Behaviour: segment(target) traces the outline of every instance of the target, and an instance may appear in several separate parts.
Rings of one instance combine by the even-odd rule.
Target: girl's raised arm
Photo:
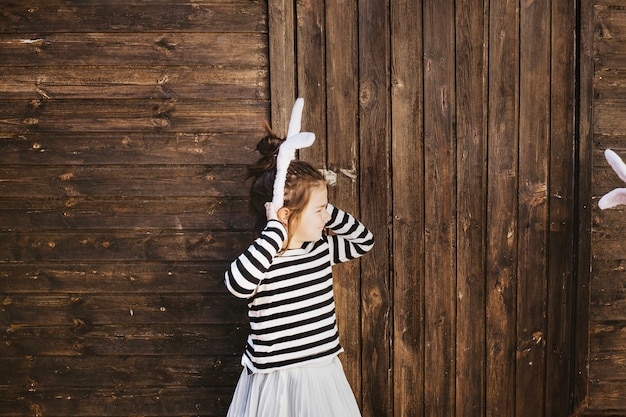
[[[334,233],[328,236],[332,263],[336,264],[360,257],[372,249],[374,242],[374,236],[360,221],[350,214],[328,203],[327,209],[331,217],[326,227]]]
[[[254,295],[259,283],[269,268],[273,259],[278,253],[287,237],[287,233],[285,227],[276,219],[269,220],[260,237],[255,240],[251,246],[232,262],[225,274],[225,283],[229,291],[234,295],[240,298],[249,298]]]

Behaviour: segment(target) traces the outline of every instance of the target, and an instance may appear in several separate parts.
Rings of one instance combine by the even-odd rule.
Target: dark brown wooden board
[[[0,8],[0,260],[0,369],[0,416],[224,416],[241,370],[240,361],[248,329],[245,302],[229,295],[223,281],[229,262],[250,243],[252,219],[247,206],[246,166],[257,158],[255,146],[270,115],[267,2],[243,0],[210,1],[44,1],[4,2]]]
[[[612,189],[625,186],[608,164],[604,156],[605,149],[610,148],[626,159],[626,143],[623,138],[626,125],[624,117],[623,76],[626,65],[624,58],[626,51],[626,14],[621,3],[609,0],[585,4],[589,11],[587,17],[594,28],[592,40],[588,40],[588,47],[593,56],[593,64],[585,70],[592,75],[588,91],[591,111],[589,137],[586,143],[591,176],[588,192],[594,200],[589,220],[591,226],[590,239],[591,258],[586,290],[588,307],[585,318],[588,322],[588,334],[585,340],[588,356],[578,360],[587,368],[584,372],[585,379],[579,383],[579,391],[586,394],[585,415],[593,416],[608,413],[626,416],[626,406],[624,370],[619,358],[623,356],[624,350],[623,334],[626,323],[626,306],[623,282],[626,278],[622,264],[626,256],[626,225],[623,206],[600,211],[595,204],[600,197]]]
[[[46,28],[51,32],[147,32],[160,31],[183,32],[205,32],[209,26],[213,31],[226,32],[267,32],[267,8],[265,1],[234,0],[230,1],[208,0],[193,1],[169,1],[165,3],[158,0],[121,1],[113,7],[109,1],[71,1],[51,0],[44,2],[33,1],[19,2],[5,2],[0,13],[0,33],[27,33]]]
[[[359,159],[358,163],[360,206],[361,218],[372,231],[376,239],[375,248],[361,261],[361,326],[363,345],[361,349],[362,361],[362,411],[365,416],[385,416],[393,414],[392,351],[392,324],[391,319],[393,311],[391,263],[391,220],[392,206],[391,169],[390,66],[390,45],[391,31],[387,1],[375,0],[359,3],[358,16],[358,44],[354,45],[361,58],[358,63],[359,85]]]
[[[433,3],[429,2],[424,3],[424,108],[430,109],[424,113],[424,180],[428,190],[424,208],[424,244],[426,248],[424,278],[424,298],[426,302],[424,336],[425,350],[424,371],[427,376],[424,393],[425,415],[453,416],[456,412],[455,380],[456,372],[456,345],[457,221],[457,146],[455,134],[456,95],[455,82],[455,10],[453,1]]]
[[[423,129],[423,84],[414,81],[423,78],[423,47],[420,41],[422,30],[412,22],[422,20],[422,3],[409,0],[396,3],[390,12],[395,34],[391,39],[392,62],[391,109],[394,119],[392,127],[391,146],[393,201],[393,234],[392,249],[394,253],[402,253],[403,257],[394,257],[393,262],[393,379],[393,406],[395,415],[406,417],[423,415],[424,405],[424,391],[427,384],[423,370],[425,365],[424,322],[425,305],[424,288],[424,258],[425,254],[424,227],[425,184],[421,174],[424,168]]]
[[[486,392],[475,388],[486,384],[486,347],[484,342],[486,337],[485,292],[487,267],[485,263],[486,245],[486,229],[481,226],[487,223],[487,156],[488,142],[485,138],[487,127],[487,87],[483,81],[487,75],[486,46],[488,42],[485,31],[487,4],[483,0],[458,2],[456,20],[456,104],[457,147],[456,154],[457,192],[457,267],[456,290],[458,294],[456,304],[456,409],[454,415],[467,417],[482,416],[486,414]]]
[[[0,416],[225,416],[236,381],[247,332],[246,301],[229,296],[222,279],[229,262],[252,241],[244,167],[258,157],[255,147],[267,120],[280,135],[285,133],[294,97],[306,98],[303,128],[317,133],[315,146],[299,154],[329,175],[329,201],[361,218],[376,236],[376,247],[362,260],[335,267],[337,314],[345,353],[340,356],[364,417],[623,416],[624,274],[624,208],[601,212],[594,206],[601,194],[622,185],[601,154],[608,146],[626,157],[624,126],[625,13],[621,0],[529,2],[368,0],[348,2],[272,0],[123,1],[30,0],[3,3],[0,11],[0,339],[0,391]]]
[[[268,71],[262,67],[251,67],[235,68],[231,67],[198,65],[194,66],[136,66],[132,67],[100,66],[83,66],[79,68],[69,65],[55,67],[53,72],[47,67],[13,66],[3,67],[0,76],[0,93],[7,99],[16,100],[119,99],[174,99],[178,98],[215,100],[218,96],[242,100],[257,99],[269,99]]]
[[[518,134],[519,118],[518,98],[519,94],[519,18],[516,1],[489,3],[489,54],[488,127],[487,136],[489,141],[487,183],[487,199],[486,292],[486,411],[489,416],[516,416],[515,397],[515,368],[517,348],[516,319],[517,315],[516,297],[518,290],[517,281],[518,243],[517,226],[518,149],[520,139]]]
[[[62,66],[111,66],[123,63],[123,66],[180,65],[184,66],[195,65],[217,66],[221,65],[262,67],[268,63],[266,35],[259,33],[206,33],[175,33],[164,31],[155,33],[109,33],[95,32],[73,33],[50,33],[42,34],[35,32],[27,34],[0,34],[0,48],[3,52],[2,66],[35,66],[39,67]],[[233,45],[237,45],[237,54],[231,53]]]
[[[546,158],[550,153],[550,141],[558,141],[550,135],[551,121],[549,116],[551,107],[551,3],[529,3],[520,8],[520,25],[519,76],[520,90],[519,113],[518,183],[517,238],[517,254],[516,341],[515,384],[516,388],[516,416],[541,414],[545,407],[546,378],[545,374],[547,321],[546,323],[547,268],[550,264],[548,258],[549,208],[549,165],[557,155]],[[534,397],[534,401],[527,400]]]

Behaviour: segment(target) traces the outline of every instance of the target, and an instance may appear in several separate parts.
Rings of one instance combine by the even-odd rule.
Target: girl
[[[362,256],[372,248],[374,240],[370,231],[354,217],[328,203],[326,182],[321,173],[306,162],[294,160],[289,163],[285,179],[283,205],[277,208],[271,203],[276,174],[276,158],[282,141],[271,132],[257,144],[257,150],[264,156],[248,170],[253,182],[250,192],[251,205],[257,216],[256,241],[231,264],[225,275],[226,286],[233,295],[248,300],[250,332],[242,359],[243,369],[227,417],[360,417],[360,412],[337,355],[343,350],[339,342],[333,294],[332,265]],[[334,233],[325,234],[326,227]]]

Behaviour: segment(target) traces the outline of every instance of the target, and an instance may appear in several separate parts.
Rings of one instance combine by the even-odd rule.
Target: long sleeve
[[[360,257],[372,249],[374,242],[374,236],[360,221],[348,213],[341,210],[329,204],[327,209],[331,216],[327,224],[327,228],[333,232],[329,237],[330,252],[332,263],[336,264]]]
[[[269,268],[273,259],[278,253],[287,237],[286,229],[278,220],[269,220],[260,237],[255,240],[251,246],[232,262],[225,274],[225,283],[229,291],[234,295],[240,298],[249,298],[254,295],[260,282]]]

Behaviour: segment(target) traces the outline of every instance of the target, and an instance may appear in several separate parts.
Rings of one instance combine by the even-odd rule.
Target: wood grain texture
[[[424,168],[423,125],[423,85],[415,80],[423,79],[423,49],[421,41],[422,30],[411,22],[422,20],[422,3],[409,0],[392,2],[391,15],[394,34],[391,39],[392,59],[391,109],[393,116],[391,143],[393,201],[393,253],[404,254],[393,259],[393,374],[394,415],[406,417],[424,415],[424,392],[428,384],[423,371],[425,366],[424,319],[426,301],[424,296],[425,274],[424,210],[426,195],[426,187],[422,173]]]
[[[0,243],[0,369],[10,369],[0,375],[0,416],[224,416],[231,398],[248,329],[245,302],[229,295],[223,285],[224,268],[251,240],[245,166],[259,157],[254,148],[267,121],[284,136],[295,96],[306,99],[303,129],[317,133],[316,144],[299,155],[330,175],[329,201],[359,217],[375,233],[376,247],[361,260],[334,268],[337,310],[344,353],[341,358],[364,417],[621,416],[624,390],[624,209],[600,212],[593,207],[599,196],[621,184],[601,154],[607,146],[626,156],[624,126],[624,8],[618,0],[570,1],[535,2],[470,0],[431,2],[364,0],[210,0],[46,1],[4,3],[0,11]]]
[[[358,6],[358,51],[360,57],[368,57],[359,61],[359,171],[362,179],[359,184],[361,199],[361,216],[376,238],[376,246],[362,261],[361,287],[362,335],[364,343],[362,347],[363,365],[362,377],[363,399],[362,410],[364,417],[392,415],[392,382],[391,363],[392,347],[391,330],[392,296],[390,268],[391,182],[390,173],[390,129],[391,125],[389,101],[390,93],[389,70],[389,56],[390,39],[389,12],[386,1],[359,1]]]
[[[457,259],[456,255],[457,225],[456,211],[457,203],[457,147],[454,128],[456,107],[454,30],[455,26],[454,2],[424,3],[424,107],[428,109],[424,115],[424,180],[429,192],[424,206],[425,245],[428,249],[425,255],[424,297],[426,301],[424,339],[425,345],[425,373],[428,377],[424,397],[425,415],[454,416],[456,408],[455,382],[456,356],[456,303]]]
[[[570,399],[560,394],[562,385],[573,381],[574,347],[572,343],[575,333],[573,326],[562,326],[561,323],[570,323],[573,319],[572,308],[575,297],[575,284],[572,278],[576,275],[575,266],[575,241],[570,237],[576,235],[575,187],[572,183],[576,162],[575,144],[577,135],[575,121],[571,115],[577,101],[575,85],[570,82],[576,75],[575,45],[570,38],[556,36],[551,39],[551,99],[550,153],[548,198],[550,230],[548,234],[547,303],[547,334],[552,336],[545,339],[546,347],[546,375],[550,375],[550,381],[546,383],[546,415],[556,415],[569,408]],[[574,33],[576,29],[576,20],[566,2],[554,2],[552,6],[552,17],[551,21],[553,33]]]
[[[499,62],[496,66],[489,65],[488,155],[487,226],[486,329],[487,358],[486,367],[486,403],[487,416],[515,416],[515,370],[517,341],[516,326],[516,310],[518,253],[517,248],[518,237],[517,214],[518,209],[517,192],[518,184],[519,110],[518,106],[519,88],[519,35],[516,29],[519,25],[519,16],[516,2],[507,1],[490,3],[489,62]]]
[[[546,301],[548,255],[549,209],[548,193],[550,180],[549,175],[549,163],[551,159],[544,156],[550,154],[551,64],[551,7],[550,3],[524,3],[520,10],[520,35],[519,78],[520,85],[519,114],[519,136],[518,209],[517,224],[518,278],[516,334],[517,339],[515,372],[516,396],[516,416],[541,414],[545,406],[546,381],[544,377],[546,356],[545,348],[546,322]],[[529,396],[536,401],[528,401]]]
[[[0,322],[3,329],[0,360],[0,415],[85,416],[224,416],[241,370],[240,361],[248,329],[245,303],[228,294],[222,280],[229,262],[250,243],[252,219],[247,206],[246,165],[256,160],[255,146],[270,115],[267,3],[263,1],[124,1],[39,1],[4,3],[0,15],[0,229]]]
[[[82,132],[42,132],[0,133],[3,152],[0,156],[2,164],[15,166],[32,165],[80,166],[87,165],[109,166],[126,164],[141,165],[196,165],[221,163],[230,166],[242,166],[254,162],[257,157],[254,141],[257,134],[256,130],[245,132],[235,132],[211,131],[207,127],[205,132],[196,133],[183,131],[171,132],[92,132],[87,136]],[[29,168],[20,167],[25,170]]]
[[[159,0],[141,1],[127,1],[121,2],[112,7],[109,1],[70,1],[52,0],[45,2],[21,2],[3,4],[0,20],[0,33],[34,33],[45,27],[51,32],[151,32],[155,31],[192,32],[205,32],[209,26],[216,32],[267,32],[267,10],[265,1],[234,0],[224,1],[211,0],[189,1],[169,1],[165,4]]]
[[[620,363],[624,352],[623,334],[626,323],[626,307],[624,289],[621,284],[626,278],[622,264],[626,256],[626,224],[624,220],[624,205],[608,210],[599,210],[595,204],[602,195],[615,188],[625,186],[609,166],[604,157],[604,150],[610,148],[626,159],[626,142],[624,138],[624,106],[622,74],[626,66],[624,59],[626,52],[626,15],[622,5],[612,1],[598,1],[591,4],[585,3],[588,21],[594,28],[593,36],[586,45],[593,56],[593,66],[588,66],[586,70],[591,79],[586,91],[592,112],[586,122],[591,121],[585,150],[591,178],[587,191],[593,199],[593,205],[588,220],[591,226],[590,239],[591,263],[587,281],[588,289],[583,293],[588,295],[588,335],[582,340],[587,342],[588,356],[578,361],[586,361],[587,368],[584,381],[579,384],[579,391],[587,395],[586,414],[592,415],[610,412],[620,415],[626,415],[626,398],[624,394],[624,370]]]
[[[296,17],[295,2],[291,0],[268,0],[269,36],[269,43],[271,98],[271,126],[274,132],[281,137],[286,137],[292,107],[297,94],[296,85],[296,56],[295,35],[296,31],[295,22]]]
[[[457,249],[456,354],[456,416],[475,417],[486,415],[486,391],[474,389],[486,384],[485,364],[487,351],[484,343],[486,332],[485,295],[487,267],[485,263],[486,245],[486,229],[482,226],[487,224],[487,157],[488,143],[486,139],[487,123],[487,54],[486,14],[489,5],[482,0],[459,2],[456,9],[456,113],[457,135],[456,167],[457,175]]]
[[[226,97],[243,100],[256,99],[269,99],[269,87],[267,70],[262,67],[246,67],[240,68],[198,65],[192,66],[136,66],[129,68],[121,68],[114,66],[83,66],[79,68],[69,65],[56,67],[53,73],[47,67],[14,66],[4,67],[0,75],[0,93],[7,99],[17,100],[90,99],[175,99],[180,98],[200,100],[214,100],[218,97]]]
[[[123,62],[125,66],[178,65],[203,65],[212,66],[225,65],[262,67],[267,65],[268,57],[266,35],[261,33],[174,33],[165,31],[160,33],[104,33],[100,32],[27,34],[0,34],[0,48],[3,52],[2,66],[24,66],[28,67],[55,66],[113,66]],[[231,54],[233,44],[238,46],[238,54]],[[230,57],[225,61],[226,56]]]

